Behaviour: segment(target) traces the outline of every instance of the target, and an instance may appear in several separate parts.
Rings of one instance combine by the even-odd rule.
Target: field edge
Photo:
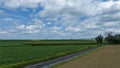
[[[69,62],[80,58],[92,53],[100,50],[106,47],[108,45],[104,45],[90,52],[84,54],[84,55],[76,57],[77,58],[70,59],[70,60],[59,63],[49,68],[57,68],[59,66]]]

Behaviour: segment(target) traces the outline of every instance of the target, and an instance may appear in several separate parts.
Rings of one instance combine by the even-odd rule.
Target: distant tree
[[[105,36],[105,40],[109,43],[107,44],[120,44],[120,34],[114,34],[114,35],[110,33],[108,33],[106,37]]]
[[[115,44],[120,44],[120,34],[115,34],[117,35],[114,35],[115,40]]]
[[[103,37],[104,36],[100,35],[95,38],[95,39],[97,43],[98,44],[102,44],[103,42]]]
[[[113,44],[115,40],[115,38],[112,32],[107,33],[107,36],[105,38],[105,39],[109,44]]]

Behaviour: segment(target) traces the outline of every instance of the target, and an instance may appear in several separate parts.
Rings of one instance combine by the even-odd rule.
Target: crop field
[[[96,45],[95,41],[91,40],[33,40],[35,41],[29,40],[0,40],[0,68],[13,68],[22,67],[29,64],[33,64],[35,63],[44,61],[56,58],[69,54],[80,51],[84,49],[88,49],[88,48],[96,46]]]

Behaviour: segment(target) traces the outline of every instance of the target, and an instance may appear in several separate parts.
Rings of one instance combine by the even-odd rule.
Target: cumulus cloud
[[[68,27],[64,30],[74,32],[78,32],[83,31],[79,28],[81,27],[72,27],[70,26]]]
[[[25,8],[34,8],[38,7],[41,1],[42,0],[33,0],[35,1],[31,0],[2,0],[0,1],[1,3],[0,4],[2,4],[6,7],[11,9],[12,8],[13,9],[22,7]]]
[[[108,27],[117,27],[120,23],[120,22],[107,22],[103,24],[105,25],[103,26]]]
[[[4,18],[0,20],[8,22],[14,20],[11,18]]]
[[[43,27],[44,29],[45,24],[40,20],[36,18],[34,20],[33,18],[33,22],[32,20],[33,24],[25,26],[21,25],[21,27],[24,27],[24,32],[25,30],[24,34],[25,32],[28,33],[39,33],[40,31],[40,29],[41,31]]]
[[[25,29],[25,25],[20,25],[16,27],[19,29]]]
[[[32,24],[25,24],[19,25],[18,24],[17,29],[21,30],[21,32],[28,33],[47,33],[49,37],[49,33],[53,33],[57,35],[70,35],[67,37],[73,36],[73,34],[78,36],[82,36],[85,35],[90,37],[93,33],[93,36],[100,34],[104,34],[105,32],[112,31],[118,33],[120,33],[120,31],[117,29],[120,29],[120,0],[104,0],[106,1],[100,0],[63,0],[18,0],[0,0],[0,6],[2,6],[2,8],[7,8],[14,11],[16,9],[21,9],[21,8],[26,10],[26,9],[30,8],[36,11],[32,12],[31,11],[31,15],[30,19],[32,20],[28,21]],[[0,10],[0,14],[2,14],[4,12]],[[6,18],[6,21],[10,21],[11,20]],[[38,8],[43,8],[40,10],[38,10]],[[27,11],[29,11],[28,9]],[[21,24],[20,22],[19,24]],[[23,16],[24,18],[24,15]]]
[[[45,3],[45,1],[40,4],[44,7],[44,8],[45,9],[37,14],[43,17],[50,16],[57,16],[55,15],[59,16],[60,13],[61,15],[64,14],[62,15],[67,14],[78,16],[87,15],[89,16],[90,15],[95,15],[97,11],[93,11],[97,8],[96,7],[93,3],[92,5],[92,0],[86,0],[88,1],[82,0],[77,1],[79,0],[56,0],[58,1],[54,0],[48,0],[50,1],[47,0]]]
[[[53,26],[55,27],[51,27],[51,31],[56,32],[62,29],[61,27]]]
[[[7,34],[9,32],[5,31],[0,31],[0,34]]]

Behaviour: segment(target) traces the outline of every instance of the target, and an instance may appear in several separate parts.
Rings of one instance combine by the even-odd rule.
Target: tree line
[[[98,45],[99,44],[103,44],[104,40],[105,41],[109,44],[120,44],[120,34],[116,34],[108,33],[107,34],[104,38],[102,35],[98,35],[95,39]]]

